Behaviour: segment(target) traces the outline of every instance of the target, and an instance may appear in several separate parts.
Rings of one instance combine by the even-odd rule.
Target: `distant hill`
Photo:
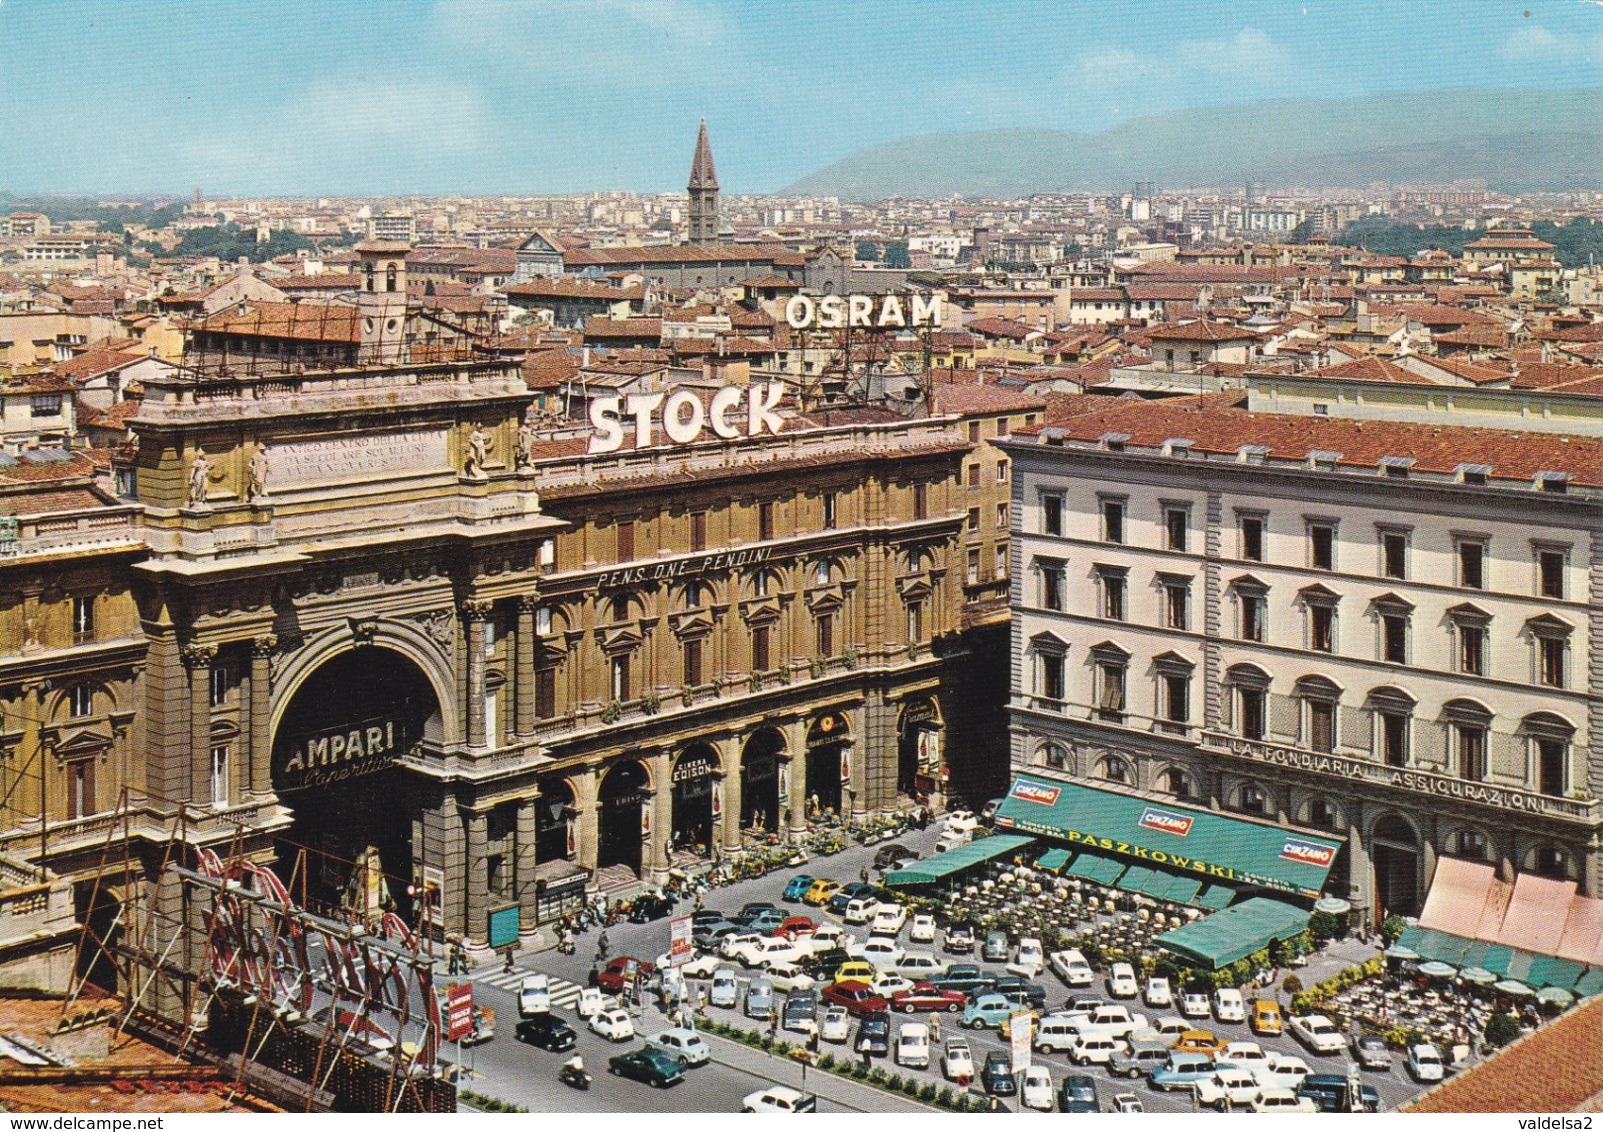
[[[1181,189],[1190,185],[1235,186],[1259,178],[1269,185],[1361,186],[1371,181],[1438,183],[1477,177],[1499,191],[1553,191],[1603,187],[1603,91],[1456,90],[1319,101],[1281,101],[1194,110],[1134,119],[1095,136],[1056,130],[1012,129],[920,136],[863,149],[796,182],[783,192],[869,200],[895,195],[1020,195],[1034,192],[1127,190],[1136,180],[1151,180],[1161,188]]]

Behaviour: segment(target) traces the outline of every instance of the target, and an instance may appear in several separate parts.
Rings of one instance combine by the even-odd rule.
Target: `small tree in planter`
[[[1484,1032],[1485,1039],[1489,1045],[1496,1047],[1504,1046],[1520,1036],[1521,1030],[1517,1020],[1511,1015],[1505,1012],[1497,1012],[1488,1019]]]

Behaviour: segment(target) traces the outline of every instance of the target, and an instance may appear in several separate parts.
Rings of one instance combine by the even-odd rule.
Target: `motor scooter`
[[[570,1087],[586,1092],[591,1087],[592,1079],[590,1073],[585,1070],[576,1068],[570,1065],[564,1065],[559,1072],[559,1080]]]

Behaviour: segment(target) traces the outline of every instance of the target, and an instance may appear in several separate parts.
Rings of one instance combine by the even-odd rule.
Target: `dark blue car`
[[[858,896],[872,891],[872,886],[859,882],[853,882],[845,885],[831,897],[827,903],[827,909],[837,914],[842,913],[851,900]]]
[[[804,875],[796,876],[788,883],[783,891],[782,899],[788,902],[796,902],[800,901],[812,884],[815,878]]]

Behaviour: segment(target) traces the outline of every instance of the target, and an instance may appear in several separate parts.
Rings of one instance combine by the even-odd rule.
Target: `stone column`
[[[487,945],[487,910],[489,901],[488,878],[486,866],[487,844],[487,813],[476,809],[467,809],[464,814],[466,833],[466,922],[464,934],[471,940],[478,941],[482,947]]]
[[[726,758],[723,780],[724,787],[723,808],[724,835],[723,844],[725,855],[741,854],[743,848],[741,839],[742,773],[738,745]]]
[[[249,743],[250,747],[249,790],[252,795],[266,795],[272,793],[270,736],[269,732],[271,688],[271,673],[270,660],[277,647],[277,638],[271,635],[265,635],[252,640],[249,679]]]
[[[666,881],[671,862],[669,847],[672,829],[672,806],[671,757],[668,751],[661,751],[650,757],[651,774],[654,786],[654,793],[648,804],[652,806],[651,833],[645,856],[654,883],[660,884]]]
[[[587,766],[569,780],[574,793],[576,816],[577,863],[584,868],[594,872],[598,857],[598,775],[596,766]]]
[[[491,605],[488,601],[471,600],[461,603],[460,610],[466,622],[467,674],[466,702],[467,738],[469,747],[482,748],[487,744],[485,709],[485,625],[491,614]]]
[[[1350,808],[1347,848],[1348,856],[1349,888],[1348,899],[1356,906],[1367,909],[1367,915],[1372,918],[1375,906],[1375,890],[1372,860],[1364,840],[1358,805],[1354,803]]]
[[[539,643],[536,633],[536,610],[539,603],[537,597],[525,596],[519,599],[517,610],[516,635],[515,712],[514,727],[518,736],[532,735],[535,728],[536,703],[535,688],[535,672]]]
[[[216,658],[216,647],[211,645],[189,645],[182,650],[182,657],[189,673],[190,775],[189,800],[201,804],[209,804],[211,800],[209,791],[211,706],[210,697],[211,672]]]
[[[520,917],[524,935],[536,934],[537,916],[536,881],[538,812],[539,794],[537,785],[531,785],[529,794],[519,800],[517,805],[514,860],[513,865],[514,891],[520,906]]]
[[[801,747],[798,754],[790,760],[789,789],[789,830],[791,838],[795,840],[804,836],[806,832],[806,802],[808,790],[807,775],[808,760],[805,749]]]

